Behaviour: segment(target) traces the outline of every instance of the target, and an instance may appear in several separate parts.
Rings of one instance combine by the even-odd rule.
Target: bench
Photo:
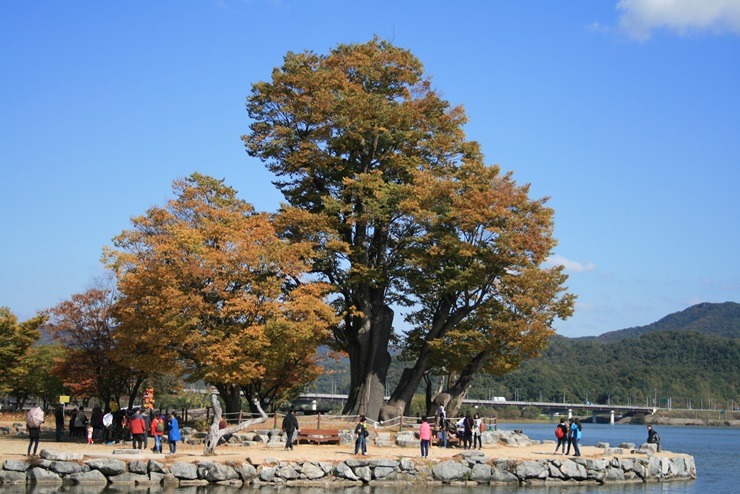
[[[298,444],[302,440],[311,443],[321,444],[322,443],[334,443],[339,444],[340,440],[339,429],[309,429],[301,428],[298,437]]]

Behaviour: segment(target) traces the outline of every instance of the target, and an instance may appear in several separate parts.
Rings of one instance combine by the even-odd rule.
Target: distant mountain
[[[703,303],[692,306],[682,311],[674,313],[664,317],[658,321],[645,326],[634,327],[608,332],[596,337],[587,338],[606,343],[612,343],[631,338],[636,338],[644,334],[656,331],[689,331],[699,333],[726,337],[735,339],[740,338],[740,304],[733,302],[725,302],[723,303]]]

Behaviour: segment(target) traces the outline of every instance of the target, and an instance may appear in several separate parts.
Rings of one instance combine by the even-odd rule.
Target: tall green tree
[[[558,316],[568,316],[572,299],[561,293],[562,273],[556,269],[548,273],[538,268],[551,248],[551,211],[526,198],[526,188],[515,189],[510,178],[484,166],[478,144],[467,140],[463,130],[466,118],[462,107],[453,107],[433,90],[420,61],[409,52],[377,38],[364,44],[340,45],[325,56],[310,52],[286,54],[282,66],[273,71],[271,81],[255,83],[246,106],[253,123],[243,139],[250,155],[261,158],[278,178],[276,183],[288,202],[282,210],[286,234],[295,239],[311,239],[318,247],[314,271],[338,289],[336,302],[343,319],[334,332],[336,346],[350,356],[351,386],[345,412],[379,416],[390,359],[388,348],[394,338],[392,305],[422,305],[423,309],[410,317],[416,329],[410,336],[411,353],[422,361],[403,381],[404,390],[395,397],[395,409],[407,407],[417,381],[431,366],[423,341],[443,338],[480,309],[479,321],[491,327],[494,321],[521,323],[532,331]],[[517,285],[541,289],[539,283],[552,285],[530,303],[503,294]],[[491,346],[478,360],[487,363],[507,353]],[[477,190],[475,173],[483,173],[483,190]],[[508,347],[516,347],[517,337],[503,335]],[[522,314],[524,310],[539,310],[537,318]],[[481,368],[481,363],[473,363],[471,373]],[[528,342],[535,352],[541,343]]]

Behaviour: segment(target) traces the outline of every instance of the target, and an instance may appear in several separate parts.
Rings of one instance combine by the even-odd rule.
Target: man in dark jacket
[[[661,452],[660,437],[657,432],[653,429],[651,425],[647,425],[648,435],[647,442],[652,444],[656,444],[657,448],[657,452]]]
[[[288,450],[288,449],[293,450],[294,436],[295,432],[299,429],[299,425],[297,419],[295,415],[295,410],[291,409],[289,413],[284,417],[282,424],[282,428],[286,435],[286,444],[285,449]]]

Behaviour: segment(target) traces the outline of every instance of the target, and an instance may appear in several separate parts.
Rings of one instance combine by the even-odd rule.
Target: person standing
[[[463,443],[464,449],[471,449],[472,447],[474,421],[471,415],[470,411],[468,411],[464,419],[463,426]]]
[[[41,425],[45,420],[45,415],[43,411],[35,402],[26,415],[26,425],[29,436],[29,442],[27,455],[31,456],[33,450],[33,456],[36,456],[40,438],[40,433]]]
[[[132,436],[132,448],[142,450],[144,445],[144,436],[146,433],[146,424],[143,416],[139,413],[139,409],[135,408],[132,416],[129,422],[129,429]]]
[[[295,414],[295,410],[291,409],[288,414],[284,418],[282,424],[282,430],[285,431],[286,437],[286,441],[285,450],[293,450],[294,446],[294,436],[296,432],[299,428],[299,425]]]
[[[75,427],[75,423],[77,410],[76,408],[72,408],[71,412],[70,412],[68,437],[70,438],[74,437]]]
[[[162,453],[162,440],[164,432],[166,428],[166,416],[163,414],[159,416],[155,414],[154,418],[151,423],[150,432],[154,439],[155,443],[153,450],[154,453]]]
[[[582,431],[582,427],[579,419],[576,417],[571,425],[571,440],[574,450],[574,456],[581,456],[579,445],[581,438]]]
[[[438,436],[441,442],[441,447],[446,448],[448,443],[447,432],[447,427],[448,423],[445,410],[443,405],[440,405],[438,409],[436,414],[439,431]]]
[[[661,452],[660,437],[657,432],[653,429],[651,425],[647,425],[648,436],[647,439],[647,443],[656,444],[657,452]]]
[[[572,426],[574,422],[573,418],[569,418],[568,420],[568,424],[566,425],[567,431],[566,440],[567,450],[565,454],[569,456],[572,444]]]
[[[419,432],[421,452],[421,458],[428,458],[430,441],[431,441],[431,426],[427,421],[427,417],[422,417]]]
[[[56,428],[56,432],[55,437],[57,442],[60,442],[63,434],[64,426],[64,414],[63,405],[59,404],[55,409],[54,415]]]
[[[74,426],[75,430],[74,437],[84,437],[86,428],[88,422],[88,418],[84,411],[84,407],[80,406],[75,416]]]
[[[180,433],[179,425],[177,417],[176,412],[173,411],[167,427],[168,433],[168,442],[171,455],[176,453],[176,449],[177,441],[181,441],[182,437]]]
[[[557,444],[555,449],[555,453],[557,453],[559,448],[561,450],[561,454],[565,454],[565,450],[567,441],[568,433],[568,427],[565,423],[565,419],[566,418],[562,417],[559,423],[556,427],[555,431],[555,435],[557,440]]]
[[[482,420],[476,412],[473,418],[474,423],[473,430],[473,449],[475,449],[477,443],[479,451],[482,448],[482,443],[481,428]]]
[[[369,434],[367,429],[366,418],[364,415],[360,415],[358,423],[354,431],[357,437],[355,445],[355,449],[354,453],[356,456],[360,450],[362,455],[367,455],[366,439]]]

